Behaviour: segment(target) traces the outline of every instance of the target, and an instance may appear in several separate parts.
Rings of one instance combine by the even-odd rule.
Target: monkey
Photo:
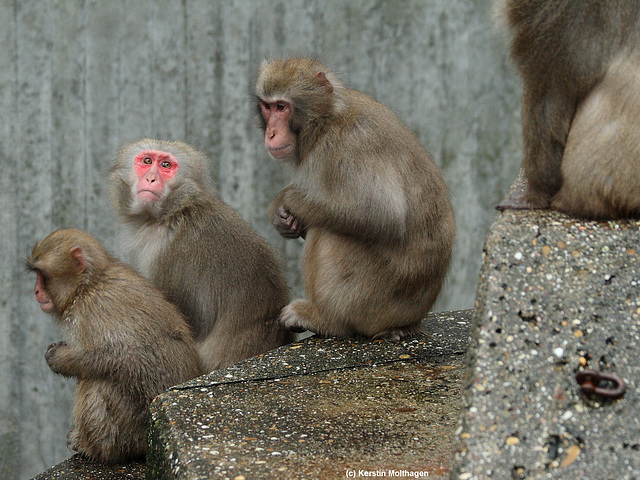
[[[208,162],[204,155],[185,143],[178,141],[172,142],[147,138],[123,145],[113,166],[110,176],[113,202],[124,225],[124,249],[128,254],[132,265],[166,295],[184,314],[192,329],[200,357],[206,370],[211,371],[260,354],[293,341],[295,335],[278,323],[279,312],[289,301],[288,289],[275,250],[246,223],[237,212],[220,199],[210,183]]]
[[[58,229],[36,244],[26,262],[28,268],[36,273],[35,296],[43,311],[52,315],[62,328],[65,340],[49,345],[45,355],[46,362],[54,373],[78,379],[71,428],[66,438],[69,448],[91,459],[108,463],[119,463],[142,457],[146,452],[148,406],[155,397],[170,387],[204,374],[189,325],[177,308],[165,299],[159,290],[126,265],[108,254],[100,242],[89,234],[75,229]]]
[[[517,66],[523,85],[521,113],[522,117],[523,149],[522,167],[526,180],[525,189],[517,189],[497,206],[498,210],[513,209],[554,209],[576,217],[599,220],[640,217],[640,101],[637,94],[640,89],[640,1],[607,0],[598,2],[577,0],[501,0],[496,5],[499,21],[507,25],[511,38],[511,56]]]
[[[269,213],[272,224],[284,238],[304,238],[302,269],[305,298],[295,300],[283,309],[280,321],[294,331],[309,330],[318,334],[396,340],[412,335],[421,329],[421,322],[434,303],[442,287],[450,262],[455,234],[455,222],[446,184],[434,160],[404,123],[386,107],[364,93],[346,87],[336,74],[314,58],[282,58],[263,61],[259,69],[255,91],[257,114],[269,155],[293,165],[291,181],[271,203]]]

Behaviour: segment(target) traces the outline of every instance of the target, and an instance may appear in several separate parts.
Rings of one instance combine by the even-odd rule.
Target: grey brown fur
[[[277,322],[279,312],[288,301],[287,286],[274,250],[234,210],[219,199],[210,183],[209,167],[203,155],[185,143],[144,139],[123,146],[112,170],[112,195],[114,203],[126,228],[126,248],[133,265],[146,276],[180,308],[192,327],[200,355],[206,370],[210,371],[262,353],[292,341],[293,335]],[[140,208],[132,191],[136,181],[133,165],[134,157],[144,149],[155,149],[173,154],[180,161],[180,170],[167,186],[166,194],[155,209]]]
[[[358,336],[397,339],[415,332],[437,298],[449,266],[455,234],[455,224],[447,188],[435,162],[409,129],[387,108],[363,93],[348,88],[326,67],[313,59],[293,58],[263,62],[258,75],[256,90],[258,111],[268,102],[284,101],[291,106],[291,118],[288,126],[295,148],[288,160],[295,166],[291,182],[273,201],[270,208],[272,223],[284,237],[306,236],[303,258],[303,275],[306,299],[296,300],[285,308],[281,317],[283,324],[295,329],[308,329],[325,335]],[[269,130],[265,117],[261,116],[263,132]]]
[[[70,448],[90,458],[105,462],[121,462],[144,455],[146,451],[147,409],[152,399],[170,387],[200,375],[202,370],[189,327],[180,312],[143,278],[107,253],[97,240],[85,233],[74,229],[60,229],[36,244],[28,260],[29,267],[45,278],[46,292],[53,305],[53,315],[62,327],[65,340],[51,345],[44,356],[52,371],[67,377],[75,377],[78,383],[71,428],[66,440]]]
[[[522,163],[528,182],[527,190],[516,194],[505,200],[498,208],[553,208],[577,216],[600,219],[640,216],[640,75],[640,0],[501,0],[497,5],[499,14],[511,33],[511,54],[517,65],[523,82],[522,113],[524,152]]]

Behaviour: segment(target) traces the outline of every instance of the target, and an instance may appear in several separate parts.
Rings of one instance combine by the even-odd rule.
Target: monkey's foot
[[[67,434],[66,440],[67,446],[68,448],[73,451],[78,452],[79,446],[79,439],[80,435],[77,429],[74,426]]]
[[[313,331],[310,327],[308,322],[304,315],[304,311],[310,308],[307,301],[303,300],[297,300],[284,307],[280,315],[280,321],[282,325],[293,332],[300,333],[309,330]]]
[[[416,325],[414,325],[401,328],[387,330],[379,333],[373,336],[371,340],[382,340],[395,342],[414,335],[422,331],[421,323]]]
[[[527,193],[526,187],[522,185],[519,185],[512,190],[495,208],[500,211],[509,210],[523,210],[546,209],[550,207],[549,201],[538,199],[532,200]]]

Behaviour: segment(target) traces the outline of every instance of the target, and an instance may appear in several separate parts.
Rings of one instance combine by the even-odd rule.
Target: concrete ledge
[[[124,465],[106,465],[85,459],[78,455],[75,455],[65,461],[38,475],[33,480],[145,480],[145,465],[141,463],[132,463]]]
[[[412,472],[419,472],[432,478],[447,478],[453,453],[453,436],[459,412],[459,396],[471,311],[430,315],[425,322],[426,334],[398,343],[374,342],[361,340],[312,337],[176,387],[155,400],[151,409],[151,440],[147,463],[147,478],[180,479],[243,478],[346,478],[348,472],[394,471],[402,474],[394,478],[404,478]]]
[[[451,478],[462,480],[488,478],[520,478],[607,479],[640,478],[640,397],[637,390],[640,375],[640,222],[586,222],[549,211],[509,212],[498,215],[486,240],[468,355],[468,374],[460,425],[457,431],[457,451]],[[576,372],[587,368],[616,373],[627,383],[624,398],[617,400],[583,396],[576,381]]]

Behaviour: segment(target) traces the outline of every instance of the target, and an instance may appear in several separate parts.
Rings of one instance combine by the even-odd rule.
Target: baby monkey
[[[59,229],[36,244],[27,260],[28,268],[36,273],[35,297],[44,312],[52,314],[63,330],[65,340],[50,345],[44,357],[52,371],[67,377],[75,377],[78,382],[71,429],[66,437],[69,448],[91,459],[111,463],[122,462],[143,456],[146,450],[148,404],[158,395],[170,387],[200,375],[203,371],[189,327],[180,312],[143,278],[124,264],[109,255],[100,243],[90,235],[75,229]]]

